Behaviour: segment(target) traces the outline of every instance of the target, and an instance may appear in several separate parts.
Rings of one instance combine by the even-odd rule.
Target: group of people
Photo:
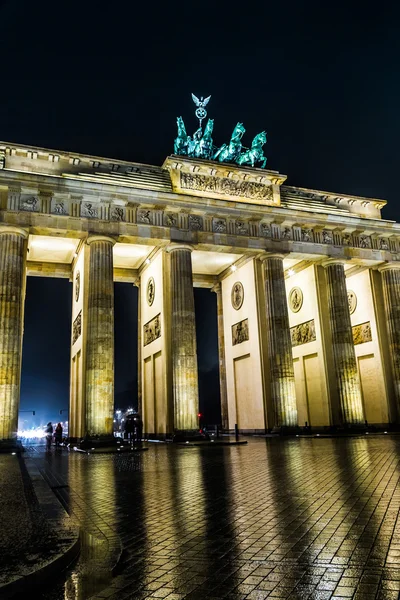
[[[60,447],[63,437],[63,428],[60,422],[59,422],[54,430],[51,422],[49,422],[46,427],[45,431],[46,435],[46,451],[50,451],[53,437],[54,434],[54,439],[56,447]]]

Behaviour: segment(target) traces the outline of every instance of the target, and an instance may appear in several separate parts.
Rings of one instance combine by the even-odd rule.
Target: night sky
[[[0,140],[160,165],[173,148],[177,116],[182,115],[190,134],[197,126],[190,94],[212,96],[208,115],[214,119],[214,142],[219,145],[228,139],[237,120],[243,122],[247,130],[243,142],[249,146],[253,136],[264,128],[268,133],[267,166],[288,175],[288,183],[311,188],[387,199],[389,203],[383,214],[386,219],[400,219],[397,196],[400,125],[400,63],[399,8],[393,3],[252,2],[235,6],[232,2],[160,3],[113,2],[107,5],[91,2],[76,4],[0,0],[2,51],[0,111]],[[71,297],[69,281],[28,278],[23,365],[22,409],[50,405],[56,412],[68,405],[69,349]],[[218,403],[217,341],[215,295],[206,290],[196,290],[201,401],[208,420],[214,421]],[[136,289],[126,284],[116,284],[116,399],[124,403],[136,385]]]

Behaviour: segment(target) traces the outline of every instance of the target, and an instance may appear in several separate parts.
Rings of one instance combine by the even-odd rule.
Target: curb
[[[16,578],[7,583],[0,585],[0,597],[6,599],[12,598],[18,594],[24,593],[53,576],[65,569],[78,557],[80,550],[80,544],[79,529],[72,524],[71,519],[43,478],[38,468],[32,460],[26,459],[24,464],[32,482],[33,488],[41,510],[44,516],[49,523],[51,527],[59,527],[61,521],[67,522],[67,527],[64,527],[64,535],[66,542],[70,542],[66,550],[41,566],[26,574]]]

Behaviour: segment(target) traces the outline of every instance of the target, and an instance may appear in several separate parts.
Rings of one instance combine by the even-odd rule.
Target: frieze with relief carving
[[[82,310],[81,310],[73,322],[73,329],[72,344],[76,344],[75,343],[79,338],[81,334],[82,330]]]
[[[168,227],[177,227],[178,223],[178,218],[176,214],[171,213],[167,213],[166,215],[165,213],[165,225]]]
[[[159,314],[143,326],[143,343],[145,347],[157,339],[161,337],[161,325],[160,314]]]
[[[124,207],[115,206],[113,207],[112,207],[110,212],[111,220],[121,222],[125,221],[125,218]]]
[[[362,248],[371,248],[371,240],[369,236],[360,236],[359,241],[359,247]]]
[[[20,210],[25,211],[38,212],[39,210],[39,200],[37,197],[33,196],[27,196],[21,195],[20,199],[19,208]]]
[[[183,189],[195,190],[225,196],[243,196],[250,199],[269,200],[273,200],[273,192],[271,186],[268,186],[254,182],[236,180],[220,177],[215,177],[199,174],[180,172],[180,184]]]
[[[213,232],[218,233],[224,233],[227,231],[227,227],[226,222],[224,219],[213,219]]]
[[[387,240],[383,238],[382,237],[379,241],[379,246],[380,250],[384,250],[385,251],[389,250],[389,246]]]
[[[272,233],[271,232],[271,228],[269,224],[267,223],[262,223],[261,222],[260,227],[261,236],[267,238],[271,238]]]
[[[322,239],[324,244],[332,244],[333,242],[333,237],[330,231],[326,230],[323,230],[322,233]]]
[[[315,323],[313,319],[304,323],[295,326],[290,328],[291,340],[293,347],[305,344],[316,340]]]
[[[242,221],[235,221],[235,233],[239,235],[247,235],[248,233],[248,224]]]
[[[287,227],[286,227],[282,229],[281,234],[281,239],[288,240],[290,240],[292,236],[292,233],[291,228]]]
[[[203,220],[201,216],[195,215],[189,215],[188,219],[189,225],[189,229],[192,231],[199,231],[203,229]]]
[[[54,203],[52,203],[52,210],[53,214],[60,215],[65,215],[69,214],[64,201],[54,201]]]
[[[234,346],[242,343],[249,340],[249,334],[248,319],[245,319],[233,325],[232,326],[232,345]]]
[[[152,224],[152,215],[150,210],[141,210],[143,211],[138,211],[138,219],[137,217],[138,223],[148,224]]]
[[[96,206],[92,203],[87,202],[83,202],[81,205],[81,215],[82,217],[93,218],[97,218],[98,216],[98,207]]]
[[[366,323],[359,324],[352,327],[353,341],[354,345],[358,345],[364,343],[372,341],[371,325],[370,322],[364,322]]]

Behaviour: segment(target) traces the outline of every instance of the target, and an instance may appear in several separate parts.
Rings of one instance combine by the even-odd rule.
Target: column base
[[[99,448],[109,447],[116,446],[119,440],[112,435],[94,435],[92,436],[88,435],[77,443],[77,447],[84,450],[94,448],[94,449]]]
[[[202,433],[198,430],[184,430],[180,431],[176,430],[174,433],[172,441],[175,443],[189,442],[208,441],[210,440],[210,436],[206,433]]]
[[[344,424],[338,427],[337,431],[342,433],[365,433],[368,429],[368,425],[365,423],[357,423],[355,424]]]
[[[271,432],[271,433],[276,434],[278,434],[282,436],[288,436],[295,435],[301,433],[301,428],[298,426],[281,426],[277,427],[274,427]]]
[[[18,440],[14,440],[2,439],[4,440],[0,440],[0,454],[3,453],[21,453],[25,451],[25,450],[22,445],[22,443]]]

